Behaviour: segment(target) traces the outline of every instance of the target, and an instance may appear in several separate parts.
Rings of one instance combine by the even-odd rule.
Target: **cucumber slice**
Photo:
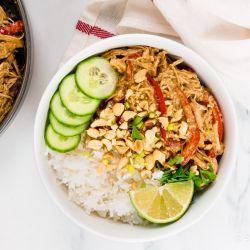
[[[91,119],[92,115],[81,116],[77,116],[68,111],[63,105],[62,103],[58,92],[56,92],[52,98],[51,100],[50,107],[51,110],[56,119],[60,122],[66,125],[75,127],[76,126],[82,125],[87,122]]]
[[[75,76],[74,74],[70,74],[63,79],[59,87],[59,92],[61,99],[62,102],[67,109],[71,112],[76,115],[80,115],[81,116],[94,113],[97,109],[100,103],[100,100],[94,99],[87,96],[81,91],[79,89],[76,84],[75,80]]]
[[[49,124],[46,129],[45,134],[45,140],[47,144],[51,149],[56,151],[59,152],[67,152],[72,150],[76,148],[78,145],[80,141],[81,136],[80,135],[76,135],[71,137],[66,137],[59,134],[55,132],[50,124]]]
[[[87,95],[93,98],[100,99],[105,99],[110,97],[113,93],[116,87],[117,82],[118,78],[116,71],[112,67],[109,62],[109,61],[101,57],[93,57],[83,61],[77,66],[76,73],[76,82],[80,89]]]
[[[75,127],[70,127],[63,124],[58,121],[55,117],[51,111],[49,114],[49,120],[52,127],[55,132],[61,135],[66,136],[72,136],[80,134],[89,126],[89,122],[85,123],[82,125]]]

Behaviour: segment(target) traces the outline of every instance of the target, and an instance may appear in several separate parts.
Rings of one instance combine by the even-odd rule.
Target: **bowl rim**
[[[145,242],[162,239],[178,233],[193,225],[202,218],[215,203],[222,194],[223,193],[235,166],[238,144],[238,128],[235,109],[231,98],[226,88],[223,84],[215,71],[203,58],[193,51],[185,46],[179,43],[169,39],[154,35],[142,34],[128,34],[124,35],[120,35],[102,40],[87,47],[79,52],[65,63],[56,73],[45,90],[39,104],[36,115],[34,130],[34,148],[37,167],[43,183],[53,201],[54,201],[63,213],[81,228],[87,231],[108,239],[124,242]],[[170,232],[166,235],[163,233],[157,236],[137,239],[129,237],[120,237],[104,234],[93,229],[85,225],[76,219],[61,203],[56,195],[49,187],[48,180],[43,171],[43,166],[40,157],[39,144],[41,140],[39,136],[41,124],[42,114],[44,109],[43,106],[47,102],[48,96],[52,96],[52,91],[59,83],[59,81],[77,65],[79,61],[92,55],[98,54],[108,50],[108,48],[99,51],[98,47],[106,47],[115,48],[136,45],[147,45],[146,43],[150,40],[160,40],[160,42],[165,43],[165,47],[169,46],[187,52],[193,59],[195,58],[203,64],[212,73],[218,84],[221,91],[223,91],[223,97],[226,101],[232,117],[232,133],[231,137],[233,142],[230,153],[231,167],[228,172],[221,188],[207,207],[191,222],[181,227],[177,230]],[[137,43],[133,42],[132,44],[124,41],[129,41],[131,40],[142,41]],[[90,53],[87,51],[98,51],[95,53]],[[120,46],[119,43],[128,44]],[[174,54],[169,50],[170,54]],[[150,44],[149,46],[155,46]]]
[[[14,104],[12,108],[7,115],[3,121],[0,125],[0,136],[4,134],[4,133],[14,120],[14,119],[21,107],[27,94],[28,90],[31,80],[32,64],[33,58],[33,54],[32,37],[30,24],[26,9],[23,2],[20,0],[16,0],[16,5],[19,12],[21,18],[24,23],[25,31],[24,30],[25,36],[24,35],[25,41],[25,55],[26,53],[25,67],[22,81],[21,86],[15,99]]]

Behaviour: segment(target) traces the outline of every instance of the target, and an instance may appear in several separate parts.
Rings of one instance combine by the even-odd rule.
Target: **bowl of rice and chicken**
[[[164,38],[148,35],[137,34],[118,36],[104,40],[85,49],[74,57],[60,69],[51,81],[42,98],[37,113],[35,127],[35,152],[39,170],[45,185],[55,201],[64,212],[80,226],[90,231],[109,238],[128,241],[144,241],[162,238],[182,230],[197,221],[208,209],[220,195],[233,167],[236,155],[236,120],[233,106],[230,98],[213,69],[199,56],[182,45]]]

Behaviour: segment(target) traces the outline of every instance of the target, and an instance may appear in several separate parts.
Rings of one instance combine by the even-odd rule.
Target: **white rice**
[[[47,153],[49,164],[54,170],[57,178],[61,184],[66,186],[67,188],[69,198],[78,205],[82,207],[88,214],[92,213],[96,213],[100,216],[110,218],[117,221],[120,221],[131,224],[146,224],[145,220],[139,217],[132,205],[129,198],[128,192],[130,189],[129,181],[140,181],[140,174],[132,175],[128,173],[122,177],[117,170],[111,173],[106,171],[100,174],[96,171],[101,157],[102,157],[102,153],[98,152],[90,159],[86,157],[82,154],[83,150],[78,150],[74,152],[65,154],[57,153],[48,149]],[[162,171],[156,171],[153,175],[152,179],[145,182],[148,184],[157,185],[160,183],[156,180],[161,177]],[[115,178],[114,183],[110,182],[110,178]]]

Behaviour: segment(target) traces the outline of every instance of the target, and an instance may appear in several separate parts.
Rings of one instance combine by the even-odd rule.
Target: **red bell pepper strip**
[[[223,133],[223,125],[221,113],[217,104],[218,103],[214,103],[214,106],[212,110],[213,114],[213,123],[214,125],[217,121],[218,127],[218,135],[220,143],[222,143]],[[208,156],[212,158],[216,158],[217,157],[217,153],[215,149],[213,147],[210,151],[209,149]]]
[[[133,79],[133,66],[131,62],[131,61],[126,62],[128,63],[127,71],[128,77],[129,75],[129,80],[132,81]]]
[[[136,59],[142,56],[142,52],[137,52],[133,53],[129,55],[128,56],[129,59]]]
[[[193,133],[191,138],[187,143],[182,152],[182,157],[183,155],[184,159],[181,163],[182,166],[186,165],[197,150],[199,144],[200,138],[200,131],[198,127],[197,127]]]
[[[0,27],[0,34],[7,35],[14,35],[20,33],[24,31],[24,25],[22,21],[20,20],[18,21],[17,21],[8,25],[9,26],[4,27]]]
[[[208,156],[212,158],[216,158],[217,156],[217,155],[216,151],[212,148],[212,149],[208,151]]]
[[[155,93],[156,100],[157,100],[159,108],[159,110],[161,113],[161,115],[166,115],[167,113],[167,108],[166,108],[164,96],[162,91],[158,83],[148,74],[147,75],[147,79],[154,89]]]
[[[188,99],[183,91],[178,87],[175,89],[180,100],[182,108],[183,108],[191,134],[191,138],[190,139],[186,144],[182,152],[182,157],[183,155],[184,159],[181,163],[182,166],[186,165],[197,150],[199,144],[200,138],[200,131],[196,122],[195,116],[194,115],[190,104]]]
[[[215,102],[215,104],[212,111],[213,111],[213,115],[214,123],[216,123],[217,121],[218,125],[218,134],[220,142],[222,142],[223,132],[223,125],[221,113],[217,104]]]
[[[154,89],[155,94],[155,98],[156,98],[158,104],[159,110],[161,113],[161,115],[166,115],[167,113],[167,109],[165,103],[165,99],[162,91],[159,84],[148,74],[147,75],[147,79]],[[167,137],[167,132],[162,126],[161,128],[161,132],[162,136],[165,141],[167,146],[169,146],[173,148],[177,147],[181,145],[181,143],[180,141],[172,140],[168,138]]]

